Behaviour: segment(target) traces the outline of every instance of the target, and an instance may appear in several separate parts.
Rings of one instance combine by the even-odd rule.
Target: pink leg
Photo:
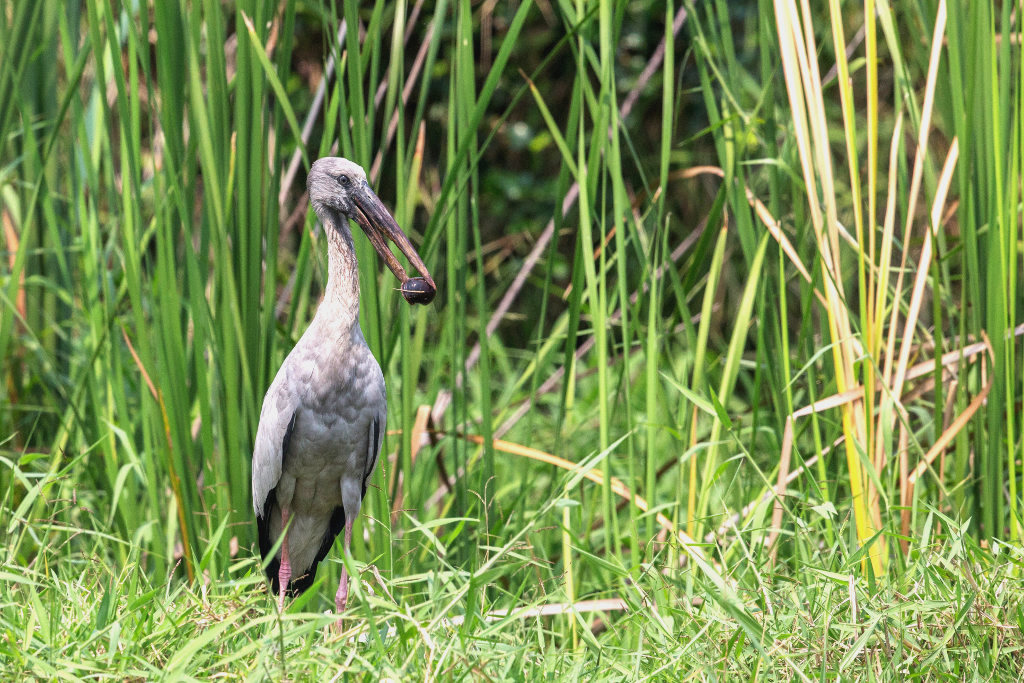
[[[337,593],[336,594],[336,611],[338,615],[337,627],[340,632],[342,626],[342,614],[346,607],[348,592],[348,578],[346,565],[343,562],[341,576]],[[349,554],[352,529],[352,520],[346,517],[344,544],[344,552],[346,559]]]
[[[288,546],[288,540],[287,527],[289,516],[287,509],[282,509],[282,532],[284,536],[281,547],[281,556],[278,574],[280,592],[278,598],[279,611],[283,613],[287,586],[292,574]]]

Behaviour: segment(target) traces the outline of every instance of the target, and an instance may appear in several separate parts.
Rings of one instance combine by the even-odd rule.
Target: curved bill
[[[403,296],[411,303],[428,303],[433,300],[436,290],[436,286],[420,256],[385,206],[368,185],[364,183],[351,196],[357,210],[354,219],[361,227],[378,253],[401,283]],[[423,278],[410,278],[387,244],[388,239],[394,243],[406,257],[414,268],[422,274]]]

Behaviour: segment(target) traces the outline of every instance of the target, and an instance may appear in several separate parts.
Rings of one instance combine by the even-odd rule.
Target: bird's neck
[[[333,327],[347,327],[358,326],[360,291],[358,265],[351,232],[347,218],[334,212],[321,216],[328,242],[328,280],[323,300],[317,312],[317,317],[321,317]]]

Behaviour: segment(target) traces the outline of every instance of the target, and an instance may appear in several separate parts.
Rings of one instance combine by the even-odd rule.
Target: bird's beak
[[[423,261],[386,207],[368,185],[364,184],[351,196],[356,209],[354,219],[361,227],[378,253],[401,283],[403,296],[411,303],[428,303],[433,300],[436,287]],[[387,244],[388,239],[394,243],[407,258],[413,267],[422,274],[423,278],[410,278]]]

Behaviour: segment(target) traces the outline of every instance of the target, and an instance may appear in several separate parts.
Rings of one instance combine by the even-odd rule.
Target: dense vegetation
[[[0,368],[5,398],[0,408],[0,678],[326,678],[346,671],[402,679],[664,678],[1018,678],[1024,651],[1022,456],[1024,381],[1023,99],[1020,3],[661,2],[350,2],[11,0],[0,11]],[[303,180],[311,160],[331,153],[357,161],[422,253],[441,289],[431,308],[407,307],[368,243],[359,236],[363,329],[389,383],[389,432],[349,560],[357,572],[344,634],[329,631],[340,543],[313,588],[279,615],[262,578],[251,516],[249,461],[263,392],[313,313],[325,279],[325,241],[308,209]]]

